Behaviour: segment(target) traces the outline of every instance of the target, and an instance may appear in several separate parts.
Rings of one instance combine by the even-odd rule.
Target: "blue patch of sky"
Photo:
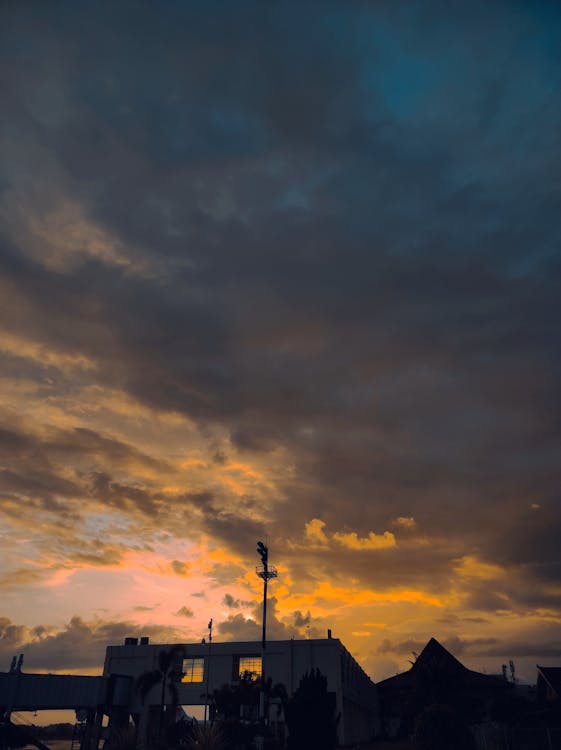
[[[425,59],[405,49],[399,41],[377,31],[375,37],[377,54],[370,59],[364,61],[361,73],[361,82],[363,91],[367,117],[372,120],[378,120],[381,115],[380,104],[383,104],[389,114],[398,121],[408,121],[419,116],[427,91],[436,85],[439,75],[438,66],[432,61]]]
[[[464,35],[448,21],[442,21],[433,29],[414,31],[380,21],[364,25],[360,79],[365,117],[374,125],[391,119],[394,128],[372,128],[369,144],[341,180],[337,180],[337,193],[347,220],[359,232],[383,223],[392,233],[392,246],[400,246],[408,232],[394,223],[392,216],[418,228],[420,219],[424,228],[435,222],[452,238],[467,229],[466,221],[455,229],[439,211],[447,195],[464,204],[472,234],[491,232],[508,218],[526,178],[532,179],[547,162],[547,150],[556,143],[561,110],[558,99],[551,95],[560,88],[561,66],[558,13],[553,14],[555,23],[548,27],[541,15],[532,16],[526,35],[520,18],[505,12],[488,25]],[[401,174],[401,191],[397,205],[391,205],[392,195],[384,192],[385,175],[393,157]],[[429,165],[434,158],[429,186],[433,189],[432,199],[414,187],[415,174]],[[453,243],[456,252],[469,251],[472,243]],[[482,124],[483,112],[488,104],[492,116]],[[405,181],[404,163],[408,163],[411,183]],[[396,180],[388,173],[389,187],[396,189]],[[516,267],[530,267],[517,258]],[[509,20],[518,27],[508,27]]]
[[[222,156],[230,155],[260,153],[270,145],[270,135],[263,122],[256,116],[238,107],[223,105],[215,105],[210,109],[207,119],[208,128],[207,133],[209,140]]]
[[[506,81],[522,87],[512,105],[521,108],[531,106],[533,98],[539,97],[561,78],[560,42],[560,12],[553,14],[551,26],[542,14],[529,12],[527,19],[511,12],[495,8],[475,24],[466,24],[466,29],[453,14],[445,14],[422,27],[419,18],[374,18],[363,28],[361,46],[365,51],[362,61],[361,82],[366,104],[370,104],[369,116],[374,119],[380,116],[379,105],[384,104],[389,114],[399,123],[408,123],[415,127],[446,125],[447,129],[478,125],[477,113],[488,81]]]
[[[281,210],[298,209],[308,210],[312,209],[317,191],[321,189],[338,170],[337,167],[328,167],[314,170],[312,174],[307,178],[297,182],[293,182],[285,187],[283,191],[273,207],[275,209]]]
[[[84,533],[91,539],[101,539],[105,538],[114,543],[122,543],[126,545],[130,544],[130,533],[131,519],[124,514],[118,512],[104,513],[89,513],[85,515],[83,525]]]

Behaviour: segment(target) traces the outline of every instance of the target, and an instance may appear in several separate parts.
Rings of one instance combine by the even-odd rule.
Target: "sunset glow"
[[[0,55],[6,87],[0,136],[3,176],[0,192],[0,539],[0,656],[7,669],[13,654],[25,652],[25,669],[98,674],[106,647],[134,634],[165,642],[200,641],[212,616],[217,640],[260,639],[262,582],[256,575],[255,541],[265,539],[280,576],[270,583],[269,638],[318,638],[331,629],[376,682],[405,668],[432,635],[470,667],[496,673],[512,658],[522,679],[535,680],[535,663],[560,665],[561,565],[560,460],[561,306],[559,172],[561,11],[554,4],[468,3],[448,15],[438,3],[310,4],[171,2],[157,7],[131,2],[87,5],[63,3],[6,3],[0,10]]]

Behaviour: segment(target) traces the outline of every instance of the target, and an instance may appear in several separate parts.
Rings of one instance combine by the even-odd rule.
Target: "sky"
[[[25,652],[25,670],[99,674],[106,646],[136,634],[161,642],[200,641],[212,616],[215,640],[259,639],[261,590],[255,542],[265,540],[279,575],[270,585],[269,638],[339,637],[375,682],[404,669],[433,635],[469,667],[495,673],[512,658],[521,679],[535,680],[535,664],[561,664],[561,181],[561,10],[557,2],[313,2],[184,0],[85,3],[7,0],[0,7],[0,72],[3,92],[0,125],[0,668],[7,669],[14,653]]]

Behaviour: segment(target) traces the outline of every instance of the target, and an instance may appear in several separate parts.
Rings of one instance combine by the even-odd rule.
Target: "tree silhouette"
[[[247,707],[256,711],[259,705],[259,695],[260,689],[259,682],[253,678],[252,673],[246,672],[240,676],[238,684],[234,685],[226,684],[214,691],[213,700],[218,717],[224,720],[237,720],[240,718],[243,708]]]
[[[418,750],[475,750],[476,746],[474,739],[468,727],[457,713],[451,706],[445,705],[433,704],[420,713],[415,722],[414,747]]]
[[[335,715],[336,707],[336,696],[334,692],[329,692],[327,688],[327,678],[321,674],[319,668],[303,675],[296,693],[287,701],[285,708],[286,723],[289,731],[288,744],[289,750],[308,750],[316,747],[325,750],[334,750],[337,742],[337,727],[340,717]]]
[[[226,684],[213,692],[213,710],[211,717],[215,715],[221,728],[223,739],[227,747],[232,748],[250,747],[256,735],[266,735],[266,747],[272,747],[275,739],[270,736],[270,728],[264,727],[259,718],[260,693],[263,688],[268,700],[275,700],[279,714],[286,703],[286,688],[281,683],[273,684],[271,678],[267,679],[263,685],[261,678],[256,679],[254,674],[247,672],[240,676],[239,682],[234,685]]]
[[[160,697],[157,742],[158,749],[162,747],[164,716],[164,711],[166,704],[166,688],[168,689],[171,697],[170,703],[174,710],[177,706],[178,696],[177,683],[183,675],[181,670],[183,654],[183,649],[179,647],[174,647],[168,650],[161,650],[158,654],[158,668],[144,673],[139,676],[136,686],[143,704],[149,692],[157,685],[161,684],[161,693]]]

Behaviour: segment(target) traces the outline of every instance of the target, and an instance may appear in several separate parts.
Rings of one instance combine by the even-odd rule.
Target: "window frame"
[[[183,676],[181,679],[181,684],[204,684],[206,667],[206,661],[204,656],[185,656],[182,661],[182,668]],[[187,662],[191,662],[190,669],[187,669]],[[201,675],[200,679],[194,679],[194,677],[200,675]]]
[[[252,680],[255,681],[262,677],[262,670],[263,666],[262,661],[262,655],[253,653],[251,654],[238,654],[233,656],[233,672],[232,677],[233,681],[239,682],[242,678],[243,674],[247,672],[252,674]],[[258,662],[259,666],[259,670],[240,668],[244,660],[253,660],[255,664]]]

